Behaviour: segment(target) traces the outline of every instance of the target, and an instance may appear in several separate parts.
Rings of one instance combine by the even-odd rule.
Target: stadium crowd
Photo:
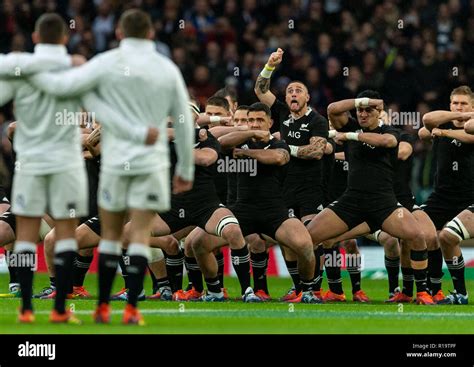
[[[461,84],[472,85],[474,78],[474,1],[462,0],[439,1],[417,0],[409,2],[398,0],[370,0],[358,1],[328,0],[324,1],[310,0],[281,1],[277,0],[168,0],[164,1],[152,0],[37,0],[4,0],[0,8],[0,52],[21,51],[33,51],[31,36],[36,19],[44,12],[55,11],[70,21],[71,35],[68,46],[70,52],[84,55],[89,59],[96,54],[117,46],[114,31],[120,13],[131,7],[140,7],[151,15],[156,33],[155,43],[159,52],[171,58],[180,68],[190,91],[203,106],[206,100],[225,84],[236,88],[241,103],[248,104],[257,101],[253,91],[255,80],[271,52],[279,46],[286,50],[285,59],[273,77],[272,90],[278,97],[284,96],[285,87],[290,80],[303,80],[308,87],[311,96],[310,105],[325,116],[328,104],[354,95],[367,88],[380,90],[389,110],[419,112],[417,121],[404,128],[410,131],[421,126],[421,116],[430,110],[447,108],[446,102],[452,89]],[[418,141],[415,150],[415,160],[412,186],[419,202],[424,200],[432,183],[433,167],[431,145]],[[1,151],[0,168],[1,175],[9,177],[14,164],[6,134],[7,123],[12,120],[12,105],[0,110]]]

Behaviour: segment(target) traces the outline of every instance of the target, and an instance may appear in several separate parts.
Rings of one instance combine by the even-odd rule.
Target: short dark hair
[[[147,39],[149,32],[152,28],[152,22],[150,16],[145,12],[139,9],[129,9],[122,14],[119,20],[119,26],[123,33],[126,38],[129,37]]]
[[[250,106],[246,105],[239,105],[236,109],[236,111],[240,110],[244,110],[248,111],[250,108]]]
[[[269,117],[271,117],[271,111],[269,107],[265,104],[260,102],[255,102],[257,103],[253,103],[249,108],[249,113],[252,112],[256,112],[263,111]]]
[[[237,94],[234,88],[228,87],[230,86],[225,86],[225,87],[218,90],[218,91],[212,96],[225,98],[225,97],[229,96],[233,103],[237,102]]]
[[[309,93],[308,89],[305,83],[299,80],[293,80],[289,82],[286,87],[285,89],[285,91],[287,87],[288,88],[289,85],[293,83],[298,83],[302,84],[308,93]]]
[[[377,99],[381,99],[379,92],[372,90],[364,90],[357,95],[357,98],[364,98]]]
[[[223,107],[226,111],[230,111],[230,106],[228,101],[224,97],[212,96],[206,102],[206,106],[210,105],[214,106]]]
[[[55,44],[59,44],[67,33],[67,27],[65,22],[59,14],[55,13],[47,13],[40,16],[35,25],[35,32],[38,32],[40,43]]]

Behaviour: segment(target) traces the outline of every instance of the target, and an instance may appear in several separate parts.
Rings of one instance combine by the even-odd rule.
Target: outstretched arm
[[[72,58],[68,55],[64,55],[64,57],[41,55],[36,55],[31,53],[17,52],[13,52],[7,55],[0,55],[0,78],[9,77],[26,77],[36,73],[44,72],[58,68],[67,68],[72,66]]]
[[[255,85],[254,90],[259,101],[265,104],[270,107],[272,106],[276,99],[275,95],[270,91],[270,80],[272,72],[275,70],[276,66],[281,63],[284,51],[279,47],[277,51],[272,53],[269,58],[264,68],[257,78]]]
[[[78,96],[93,89],[100,84],[103,73],[107,67],[103,64],[101,56],[97,56],[82,66],[58,73],[40,73],[29,78],[29,81],[37,88],[51,95],[65,98]]]

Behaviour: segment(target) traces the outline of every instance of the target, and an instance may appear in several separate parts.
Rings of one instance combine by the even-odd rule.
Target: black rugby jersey
[[[345,158],[349,165],[347,188],[348,191],[354,191],[370,195],[374,194],[378,195],[383,194],[393,194],[393,178],[397,163],[398,145],[392,148],[375,147],[360,141],[348,141],[344,143]],[[363,130],[356,120],[350,116],[348,123],[339,131],[344,132],[362,132],[383,134],[387,133],[393,135],[399,142],[399,130],[393,127],[386,125],[379,125],[375,130]]]
[[[214,183],[214,179],[218,162],[217,162],[207,167],[195,165],[195,171],[193,187],[190,191],[180,194],[172,196],[187,198],[193,196],[199,189],[199,195],[205,194],[207,195],[216,194],[216,189]],[[199,141],[198,135],[200,129],[196,129],[195,148],[196,149],[210,148],[214,150],[219,154],[220,152],[220,145],[216,138],[207,130],[207,138],[204,142]],[[170,142],[171,173],[170,178],[172,178],[174,173],[177,162],[177,154],[174,146],[174,142]]]
[[[281,138],[289,145],[302,146],[310,144],[310,139],[315,136],[321,137],[327,139],[328,137],[328,121],[323,116],[309,108],[306,114],[296,120],[291,116],[290,111],[287,105],[276,99],[271,108],[271,113],[274,124],[280,132]],[[287,177],[296,176],[300,178],[303,176],[311,176],[320,179],[322,175],[322,164],[321,160],[309,159],[302,159],[291,156],[287,169]]]
[[[433,150],[437,156],[436,167],[434,182],[434,189],[436,192],[454,196],[455,198],[463,197],[469,200],[474,198],[474,144],[468,144],[460,142],[456,139],[445,137],[435,137],[433,140]],[[451,121],[439,126],[440,129],[462,129],[455,126]]]
[[[256,175],[252,172],[238,173],[238,183],[237,204],[242,203],[257,206],[262,203],[273,202],[277,201],[280,206],[283,200],[281,187],[283,176],[285,166],[269,165],[256,162]],[[238,146],[238,148],[245,149],[284,149],[290,152],[288,145],[283,141],[273,138],[268,143],[260,142],[255,142],[250,140]],[[247,160],[252,158],[243,158]]]

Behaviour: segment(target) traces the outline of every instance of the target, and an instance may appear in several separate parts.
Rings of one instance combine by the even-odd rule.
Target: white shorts
[[[77,168],[62,172],[42,175],[28,174],[22,172],[21,170],[16,172],[14,176],[12,194],[12,211],[16,216],[35,217],[41,217],[48,213],[54,219],[68,219],[84,217],[88,215],[88,185],[85,168]]]
[[[101,172],[99,183],[99,188],[98,203],[101,208],[113,212],[120,212],[129,209],[136,209],[151,210],[159,212],[164,212],[170,210],[170,190],[169,169],[165,168],[149,174],[131,175],[120,175]]]

